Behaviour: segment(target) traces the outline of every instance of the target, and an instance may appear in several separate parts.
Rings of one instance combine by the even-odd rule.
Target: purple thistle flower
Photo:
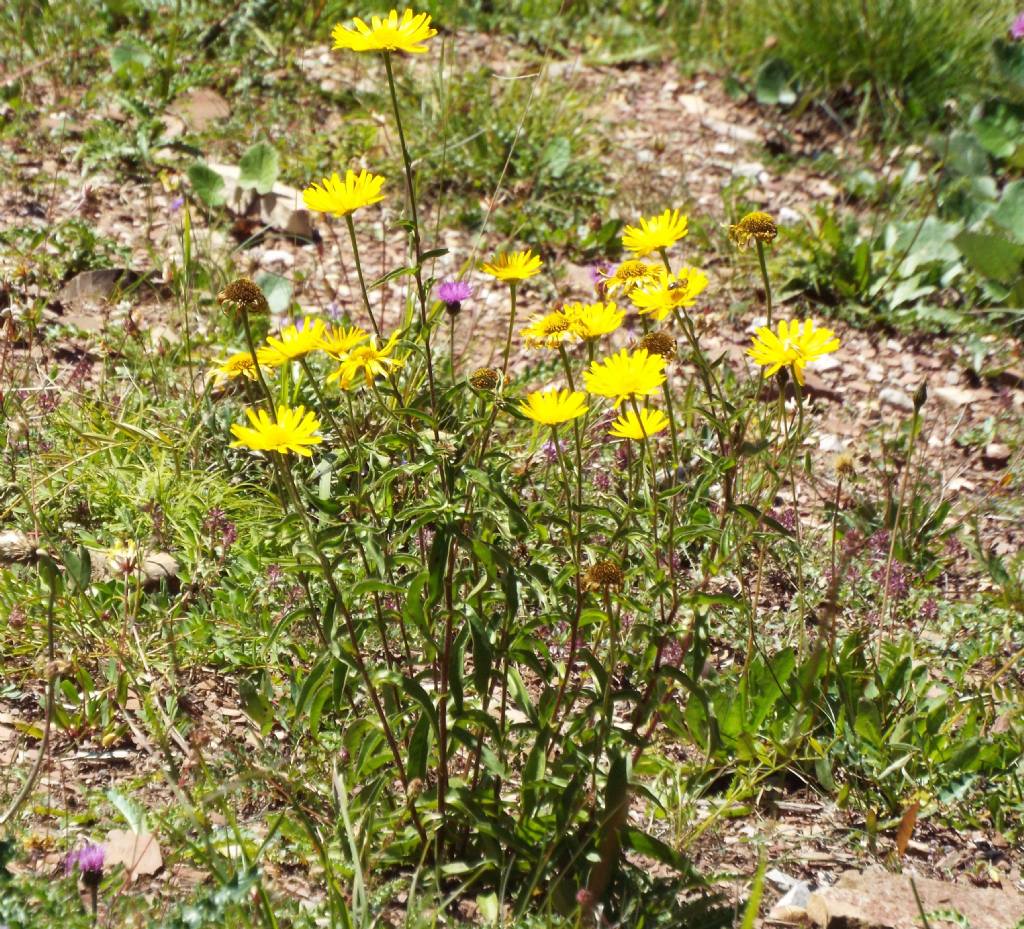
[[[1020,12],[1010,27],[1010,34],[1011,38],[1018,41],[1024,38],[1024,12]]]
[[[437,291],[437,296],[445,304],[446,310],[454,316],[460,312],[462,302],[472,297],[473,291],[470,285],[464,281],[448,280],[440,284]]]
[[[102,876],[105,858],[105,852],[101,845],[91,843],[78,850],[71,852],[67,857],[65,864],[66,874],[70,875],[77,864],[83,879],[87,883],[98,884]]]

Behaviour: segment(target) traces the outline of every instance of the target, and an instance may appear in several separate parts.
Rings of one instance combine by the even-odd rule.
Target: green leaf
[[[271,312],[277,314],[284,313],[290,305],[293,291],[291,282],[286,278],[273,273],[266,272],[256,276],[255,282],[263,292],[267,300]]]
[[[541,157],[541,163],[551,177],[557,179],[563,176],[571,162],[571,144],[568,138],[561,136],[556,136],[549,141]]]
[[[239,185],[244,188],[253,188],[260,194],[269,193],[277,179],[279,172],[279,158],[275,149],[265,141],[253,145],[246,152],[239,163],[240,172],[239,179]]]
[[[997,207],[990,215],[991,221],[1008,232],[1015,241],[1024,243],[1024,180],[1016,180],[1007,184],[1002,193]]]
[[[88,549],[79,544],[76,549],[64,548],[62,552],[62,559],[69,578],[73,581],[80,592],[86,590],[91,582],[91,557]]]
[[[1024,272],[1024,245],[1013,242],[1002,236],[982,232],[964,231],[954,239],[954,243],[971,267],[978,273],[1003,285],[1010,286]]]
[[[148,831],[146,827],[146,819],[144,810],[129,799],[114,789],[109,789],[106,794],[107,799],[120,813],[132,831],[140,834]]]
[[[186,173],[197,197],[207,206],[212,208],[223,204],[226,199],[224,178],[204,163],[198,162],[189,167]]]
[[[110,55],[111,66],[115,75],[119,77],[135,74],[141,76],[152,64],[153,60],[150,51],[142,41],[135,37],[129,36],[112,49]]]
[[[260,727],[262,734],[267,735],[274,724],[274,712],[269,700],[253,683],[243,678],[238,681],[238,689],[244,711]]]
[[[796,100],[796,95],[792,87],[793,71],[788,62],[780,58],[772,58],[764,63],[759,70],[756,78],[755,89],[755,100],[764,105],[772,105],[791,106]]]
[[[1014,85],[1019,90],[1024,90],[1024,43],[1015,41],[1011,42],[1001,38],[994,41],[993,50],[997,69],[1002,77],[1008,82]]]

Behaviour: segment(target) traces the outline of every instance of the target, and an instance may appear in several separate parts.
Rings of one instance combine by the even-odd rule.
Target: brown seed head
[[[848,452],[839,453],[833,460],[831,464],[836,475],[841,478],[851,478],[856,474],[854,456]]]
[[[474,389],[481,391],[491,391],[495,390],[499,382],[500,377],[499,373],[495,368],[483,367],[474,371],[469,378],[469,382]]]
[[[604,560],[597,562],[587,569],[583,579],[585,588],[589,590],[610,589],[621,589],[624,581],[624,574],[619,566],[610,561]]]
[[[729,237],[739,248],[744,248],[750,244],[751,240],[770,242],[776,238],[778,231],[777,226],[772,216],[766,212],[757,211],[746,214],[737,224],[729,226]]]
[[[640,341],[638,347],[646,349],[649,354],[655,354],[660,355],[668,359],[675,357],[677,349],[677,341],[665,332],[652,332],[644,336]]]
[[[251,314],[264,314],[269,313],[269,306],[265,296],[259,286],[247,278],[238,278],[216,295],[218,303],[239,309]]]

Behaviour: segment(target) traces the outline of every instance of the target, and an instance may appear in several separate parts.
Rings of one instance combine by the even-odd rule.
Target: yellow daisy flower
[[[688,229],[688,218],[677,210],[666,210],[662,214],[649,219],[641,218],[639,227],[627,226],[624,230],[622,237],[622,246],[640,259],[654,252],[668,248],[687,235]]]
[[[350,169],[346,171],[344,181],[336,171],[328,178],[323,178],[319,184],[313,183],[303,191],[303,200],[306,206],[313,211],[329,213],[339,217],[352,213],[356,210],[376,203],[384,199],[384,195],[381,191],[386,179],[382,176],[375,175],[363,169],[358,175]]]
[[[771,242],[776,238],[778,230],[775,221],[770,214],[760,211],[755,211],[744,215],[737,224],[730,225],[728,232],[730,239],[742,250],[749,246],[751,241]]]
[[[563,312],[571,318],[572,331],[581,339],[587,341],[612,333],[620,327],[625,316],[625,312],[618,309],[614,302],[598,302],[585,305],[579,302],[563,306]]]
[[[273,421],[263,408],[256,413],[250,408],[245,411],[252,428],[237,424],[231,425],[231,432],[236,438],[230,447],[244,447],[254,451],[265,452],[270,451],[284,454],[291,452],[306,457],[312,457],[308,447],[323,442],[323,437],[316,433],[320,425],[313,412],[308,412],[301,405],[293,409],[281,404],[276,410],[277,422]]]
[[[389,369],[402,366],[403,360],[389,357],[396,346],[400,333],[395,331],[384,346],[378,347],[375,337],[370,337],[368,344],[352,348],[341,361],[340,367],[326,378],[328,382],[337,380],[344,389],[350,387],[358,374],[362,372],[366,385],[371,386],[375,377],[388,374]]]
[[[655,409],[641,408],[639,418],[634,410],[629,410],[618,417],[612,425],[609,434],[613,437],[638,441],[656,434],[669,427],[669,419],[659,410]]]
[[[573,327],[574,319],[564,308],[546,314],[533,316],[526,327],[520,330],[520,335],[528,348],[556,348],[566,340],[578,341],[579,337]]]
[[[804,369],[807,364],[837,350],[841,342],[829,328],[816,328],[812,320],[808,319],[803,322],[780,320],[777,325],[777,334],[767,327],[760,327],[747,354],[760,366],[767,368],[764,375],[771,376],[784,367],[789,367],[800,385],[804,385]]]
[[[320,342],[319,348],[338,361],[349,353],[353,348],[365,341],[368,337],[368,332],[358,327],[354,326],[349,328],[339,327],[326,331]]]
[[[621,263],[616,269],[614,273],[605,278],[603,282],[606,293],[611,296],[618,292],[626,295],[636,287],[655,279],[657,272],[657,267],[638,260],[628,260]]]
[[[231,355],[218,366],[214,372],[216,379],[221,382],[240,377],[255,381],[257,377],[255,364],[250,352],[239,352]]]
[[[675,310],[686,308],[694,305],[697,297],[708,285],[708,278],[700,269],[685,267],[675,274],[669,274],[662,269],[654,281],[630,292],[630,299],[637,308],[640,314],[649,316],[656,321],[662,321]]]
[[[656,391],[666,379],[665,370],[666,359],[661,355],[649,353],[646,349],[640,348],[633,352],[624,349],[601,362],[595,361],[583,375],[587,390],[593,394],[615,399],[614,407],[618,408],[625,399],[646,396]]]
[[[553,426],[575,419],[585,414],[588,409],[584,392],[552,389],[544,392],[538,391],[530,393],[520,407],[521,412],[529,418],[544,425]]]
[[[423,43],[438,33],[431,26],[431,16],[426,13],[414,14],[413,10],[406,8],[400,18],[397,10],[392,9],[385,19],[374,15],[369,25],[357,17],[352,18],[355,30],[339,23],[332,29],[333,48],[351,50],[359,52],[396,51],[417,54],[426,52],[427,48]]]
[[[320,348],[327,327],[322,320],[306,317],[300,325],[291,325],[282,330],[279,337],[268,336],[266,346],[258,350],[257,357],[261,366],[278,367]]]
[[[525,280],[539,273],[542,263],[540,257],[532,255],[532,250],[498,254],[492,263],[484,263],[481,267],[482,271],[502,281],[512,282]]]

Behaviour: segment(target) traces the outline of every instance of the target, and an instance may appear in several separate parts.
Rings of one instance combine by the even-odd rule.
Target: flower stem
[[[401,119],[391,60],[390,52],[384,51],[383,55],[388,83],[403,160],[408,198],[412,223],[412,239],[416,263],[414,271],[420,314],[420,325],[423,335],[432,411],[434,415],[433,431],[436,439],[437,435],[437,398],[430,340],[430,332],[427,315],[427,296],[422,277],[422,252],[420,232],[414,186],[414,174]]]
[[[516,315],[517,299],[517,287],[515,282],[510,282],[510,312],[509,323],[503,355],[502,370],[503,381],[507,379],[507,371],[510,354],[512,338]]]
[[[348,230],[364,306],[378,339],[382,338],[380,329],[372,311],[361,263],[353,219],[350,212],[345,217]]]
[[[773,321],[773,308],[771,287],[767,269],[763,243],[760,239],[756,239],[755,243],[765,292],[767,325],[771,329]]]
[[[262,393],[267,403],[272,421],[277,422],[276,409],[271,393],[264,377],[255,346],[247,309],[243,305],[240,309],[246,341]]]

